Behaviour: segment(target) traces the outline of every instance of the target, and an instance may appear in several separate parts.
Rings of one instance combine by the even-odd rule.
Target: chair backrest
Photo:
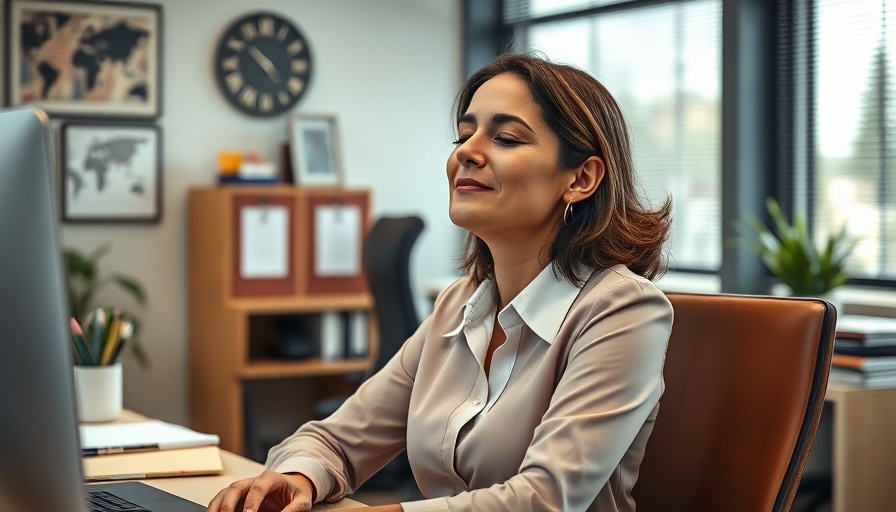
[[[668,293],[675,315],[664,369],[665,389],[654,429],[649,440],[633,493],[639,512],[692,512],[785,511],[789,510],[814,438],[824,401],[835,332],[836,310],[828,303],[818,299]]]
[[[381,217],[374,224],[368,234],[365,246],[365,270],[369,289],[372,294],[379,335],[380,349],[373,372],[380,370],[398,350],[407,338],[415,332],[420,323],[416,308],[410,280],[410,258],[413,247],[424,227],[423,220],[415,216],[405,217]]]

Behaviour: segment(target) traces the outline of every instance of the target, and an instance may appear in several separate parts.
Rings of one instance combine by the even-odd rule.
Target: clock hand
[[[279,83],[280,78],[275,66],[265,55],[254,46],[250,46],[248,50],[249,54],[275,82]]]

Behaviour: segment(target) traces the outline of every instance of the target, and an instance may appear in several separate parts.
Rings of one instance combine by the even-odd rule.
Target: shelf
[[[238,369],[237,374],[238,378],[245,380],[336,375],[367,371],[372,365],[370,358],[362,359],[351,359],[328,362],[317,359],[312,359],[297,361],[279,360],[281,359],[256,359],[246,366]]]
[[[276,298],[242,298],[225,300],[225,307],[252,313],[289,313],[318,312],[326,310],[368,310],[373,308],[373,302],[370,294],[311,295]]]
[[[247,428],[245,403],[247,387],[260,387],[265,380],[285,381],[271,385],[295,386],[298,400],[294,406],[299,417],[312,417],[315,400],[354,389],[353,383],[337,377],[364,372],[373,367],[379,344],[373,301],[363,275],[321,277],[314,273],[314,208],[324,204],[357,204],[363,213],[359,228],[366,233],[369,210],[369,191],[364,189],[284,187],[240,187],[199,187],[190,190],[188,209],[189,342],[190,426],[194,429],[219,435],[221,448],[243,454],[256,433]],[[319,359],[277,359],[270,351],[283,337],[276,324],[286,316],[307,328],[309,338],[317,339],[323,312],[360,312],[366,316],[369,358],[323,361]],[[284,204],[288,217],[288,275],[282,278],[248,279],[241,278],[242,209],[247,205]],[[254,418],[260,422],[276,420],[279,413],[268,418]],[[358,246],[359,256],[363,255],[363,246]],[[300,383],[285,382],[296,378]]]

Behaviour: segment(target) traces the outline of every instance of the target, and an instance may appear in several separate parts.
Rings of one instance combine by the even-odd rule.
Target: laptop
[[[0,511],[61,512],[84,512],[96,510],[95,505],[88,506],[89,494],[103,494],[103,498],[116,502],[124,500],[148,512],[201,512],[207,508],[139,482],[123,482],[93,485],[84,485],[73,388],[73,367],[71,341],[67,321],[69,312],[57,222],[54,154],[47,115],[38,108],[0,109],[0,414],[0,444]]]

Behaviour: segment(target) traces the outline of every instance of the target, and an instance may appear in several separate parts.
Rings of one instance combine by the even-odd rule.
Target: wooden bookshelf
[[[222,448],[245,455],[244,394],[246,385],[252,381],[301,378],[306,385],[315,386],[315,380],[363,372],[373,366],[378,348],[372,299],[367,290],[363,275],[334,279],[333,291],[328,291],[328,280],[313,275],[313,206],[331,201],[356,205],[363,209],[362,236],[368,228],[369,197],[367,190],[309,189],[287,186],[268,187],[232,186],[200,188],[190,190],[188,239],[189,261],[189,378],[190,426],[197,430],[219,434]],[[278,359],[264,352],[262,332],[268,317],[297,314],[313,316],[326,311],[361,311],[368,315],[368,354],[366,358],[325,361],[318,359]],[[239,207],[255,203],[279,205],[289,211],[289,271],[287,276],[253,281],[239,275]],[[327,389],[314,389],[310,396],[325,396]]]

